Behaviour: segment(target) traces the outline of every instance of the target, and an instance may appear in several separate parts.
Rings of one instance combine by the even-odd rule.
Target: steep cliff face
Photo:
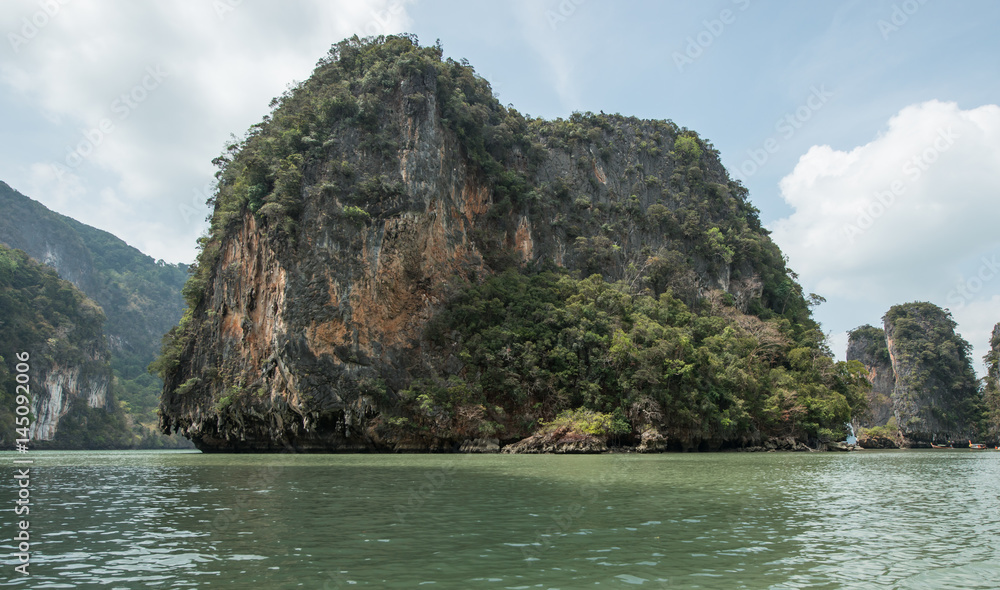
[[[55,271],[34,261],[23,252],[0,247],[0,355],[9,362],[25,351],[30,355],[29,388],[33,401],[31,408],[34,419],[30,429],[32,442],[74,448],[86,447],[81,440],[56,440],[61,421],[69,417],[96,415],[95,426],[102,426],[88,440],[98,447],[127,445],[130,439],[122,414],[111,393],[112,373],[108,348],[102,330],[104,316],[100,308],[67,282],[57,278]],[[13,417],[4,413],[0,418],[3,444],[11,444],[13,435]],[[4,373],[4,393],[9,396],[15,390],[9,366]]]
[[[910,303],[892,307],[884,318],[887,345],[896,379],[893,397],[898,424],[903,436],[914,444],[945,440],[967,440],[976,436],[980,396],[977,389],[975,376],[969,357],[971,346],[954,331],[956,325],[949,313],[930,303]]]
[[[895,416],[892,396],[895,383],[895,378],[886,342],[884,330],[866,324],[850,332],[846,357],[848,361],[855,360],[860,361],[866,368],[871,387],[867,395],[867,412],[857,417],[857,426],[864,428],[884,426]]]
[[[847,358],[857,358],[870,368],[872,383],[870,416],[860,422],[862,426],[875,427],[894,425],[904,446],[928,446],[931,442],[964,441],[977,437],[982,414],[981,399],[969,357],[970,345],[954,331],[956,325],[948,312],[930,303],[914,302],[892,307],[884,317],[884,331],[865,326],[852,332]],[[879,332],[884,333],[884,342],[878,339]],[[889,379],[893,384],[889,393]]]
[[[82,400],[88,408],[108,410],[110,379],[110,372],[100,372],[86,371],[80,366],[64,367],[56,365],[39,372],[38,376],[44,393],[36,397],[33,412],[36,421],[33,425],[31,439],[37,441],[49,441],[54,440],[59,422],[70,410],[76,400]],[[98,364],[110,362],[106,352],[104,357],[98,356],[90,361]]]
[[[712,146],[670,122],[588,114],[552,122],[527,118],[499,104],[468,65],[441,59],[440,48],[421,48],[409,37],[340,42],[306,82],[276,101],[274,113],[216,161],[222,167],[211,230],[185,292],[190,308],[167,340],[158,366],[165,380],[160,417],[164,431],[180,430],[204,450],[274,450],[290,445],[301,450],[446,449],[479,435],[516,440],[565,407],[626,408],[634,427],[664,428],[678,449],[756,440],[772,431],[805,436],[820,427],[797,401],[793,379],[819,380],[826,357],[804,301],[739,184],[729,180]],[[850,412],[844,394],[817,380],[815,390],[835,416]],[[704,380],[706,400],[682,400],[697,378]],[[640,353],[651,368],[632,380]],[[780,378],[779,392],[764,400],[764,392]],[[505,377],[493,373],[505,365],[518,370]],[[723,376],[724,357],[739,363]],[[531,325],[554,331],[550,341]],[[628,367],[615,377],[613,361]],[[491,309],[458,312],[483,303]]]
[[[54,212],[0,181],[0,243],[22,250],[36,260],[54,268],[62,279],[67,280],[100,305],[105,314],[104,330],[112,356],[112,367],[118,378],[118,397],[127,402],[136,423],[150,422],[150,415],[157,406],[162,383],[147,373],[146,368],[155,359],[162,337],[180,318],[184,306],[180,290],[187,275],[185,266],[157,262],[110,234]],[[63,381],[72,383],[79,368],[63,367]]]
[[[988,443],[995,446],[1000,444],[1000,322],[994,326],[991,336],[989,352],[983,358],[988,373],[983,377],[984,421],[981,431]]]

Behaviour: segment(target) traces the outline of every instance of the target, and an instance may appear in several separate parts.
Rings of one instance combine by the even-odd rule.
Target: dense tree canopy
[[[12,368],[17,353],[28,352],[30,356],[29,391],[33,396],[43,395],[42,377],[55,367],[79,369],[81,376],[102,376],[110,381],[111,369],[102,328],[104,314],[100,308],[66,281],[60,280],[53,269],[38,263],[19,250],[12,250],[0,245],[0,357],[6,360],[0,374],[0,444],[9,449],[14,438],[14,401],[15,385]],[[83,399],[68,416],[71,420],[91,416],[101,424],[89,433],[85,445],[81,439],[72,437],[63,441],[73,448],[104,448],[128,446],[132,441],[124,416],[115,403],[113,393],[109,392],[112,401],[109,410],[87,408]]]

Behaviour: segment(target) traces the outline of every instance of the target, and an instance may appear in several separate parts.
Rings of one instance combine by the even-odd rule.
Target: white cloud
[[[49,204],[57,208],[83,199],[86,194],[86,190],[80,177],[72,173],[62,173],[50,164],[37,163],[30,166],[28,173],[28,181],[31,186],[38,187],[49,196]]]
[[[835,317],[824,319],[839,331],[867,322],[867,318],[851,318],[849,309],[877,305],[884,311],[894,304],[923,299],[952,309],[961,333],[976,347],[976,359],[982,356],[992,325],[1000,320],[1000,269],[993,264],[994,256],[1000,261],[1000,235],[996,231],[996,221],[1000,216],[1000,120],[1000,106],[988,105],[964,111],[955,103],[932,101],[906,107],[889,121],[887,129],[870,142],[844,152],[828,146],[813,146],[799,161],[794,170],[779,183],[782,195],[795,213],[772,224],[773,238],[789,257],[791,268],[797,271],[806,290],[842,300]]]
[[[219,154],[229,133],[240,135],[267,112],[269,99],[282,93],[291,81],[305,79],[332,44],[348,36],[400,32],[410,25],[404,2],[392,0],[318,0],[289,4],[218,0],[195,3],[57,0],[40,4],[37,0],[5,1],[0,31],[13,32],[25,41],[0,51],[0,80],[4,92],[34,106],[36,113],[54,126],[48,160],[7,163],[4,180],[57,211],[112,232],[154,257],[175,261],[191,261],[206,210],[191,216],[191,195],[212,179],[211,159]],[[42,4],[59,7],[44,17],[37,17]],[[65,166],[60,178],[47,173],[55,163]],[[89,152],[76,167],[72,151]],[[25,18],[45,24],[25,29]]]

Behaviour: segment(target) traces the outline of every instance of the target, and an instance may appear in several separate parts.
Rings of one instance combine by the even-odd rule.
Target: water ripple
[[[35,588],[191,588],[205,585],[270,588],[503,588],[793,588],[994,589],[1000,586],[1000,548],[993,546],[1000,535],[1000,454],[910,451],[845,454],[742,454],[568,457],[366,456],[211,456],[189,453],[42,453],[32,484],[32,578],[0,579],[0,586]],[[16,549],[6,539],[0,547],[10,557]],[[9,513],[0,524],[10,531]]]

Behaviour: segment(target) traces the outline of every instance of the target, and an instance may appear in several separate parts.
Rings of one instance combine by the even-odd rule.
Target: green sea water
[[[591,456],[411,455],[207,455],[194,452],[31,452],[31,577],[14,573],[14,484],[11,476],[3,478],[0,521],[1,586],[28,588],[435,588],[439,589],[714,588],[859,588],[1000,589],[1000,452],[950,451],[870,451],[851,453],[605,455]],[[12,474],[14,454],[2,453],[0,459]]]

